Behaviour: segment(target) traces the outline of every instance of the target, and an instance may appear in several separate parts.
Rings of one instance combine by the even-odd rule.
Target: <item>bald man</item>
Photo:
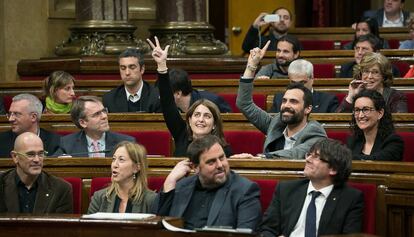
[[[42,140],[35,134],[30,132],[26,132],[19,135],[16,139],[14,144],[14,148],[11,152],[11,156],[17,168],[12,169],[0,174],[0,213],[32,213],[36,214],[53,213],[73,213],[72,190],[71,185],[61,179],[42,171],[44,157],[48,154],[44,149]]]

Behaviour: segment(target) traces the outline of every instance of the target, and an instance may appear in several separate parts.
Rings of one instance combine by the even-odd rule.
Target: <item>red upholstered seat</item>
[[[163,186],[163,184],[165,180],[166,177],[148,177],[148,185],[149,189],[154,191],[159,192]]]
[[[225,131],[224,133],[226,140],[230,145],[234,154],[245,153],[249,153],[255,155],[263,152],[263,146],[265,137],[264,134],[259,131]]]
[[[341,144],[346,144],[347,140],[347,138],[351,135],[350,131],[346,130],[326,130],[328,138],[334,139],[339,141],[343,143]]]
[[[341,92],[337,92],[339,93],[335,93],[335,94],[337,98],[339,103],[341,103],[341,102],[345,97],[347,94],[348,93]]]
[[[400,40],[398,39],[388,39],[388,44],[389,42],[390,49],[398,49],[400,45]]]
[[[355,183],[349,182],[348,185],[363,192],[364,196],[364,214],[363,231],[364,233],[375,234],[375,219],[377,195],[377,188],[375,184]]]
[[[231,93],[233,94],[223,93],[219,93],[218,95],[224,99],[230,106],[232,110],[233,113],[240,113],[240,110],[237,108],[236,103],[237,94]],[[255,104],[264,110],[266,110],[266,95],[264,94],[253,94],[253,100]]]
[[[12,99],[13,97],[9,95],[4,95],[3,98],[4,107],[6,112],[8,112],[11,104],[12,103]]]
[[[409,71],[410,67],[410,66],[407,62],[399,61],[396,61],[392,62],[393,65],[397,67],[400,72],[401,77],[402,77]]]
[[[405,92],[406,98],[407,96],[407,100],[408,112],[410,113],[414,113],[414,93],[412,92]]]
[[[159,155],[169,157],[171,156],[171,136],[169,132],[167,131],[117,131],[120,133],[128,135],[134,137],[137,141],[139,143],[143,145],[147,150],[148,155]]]
[[[253,179],[252,181],[256,182],[259,185],[260,189],[260,200],[263,214],[265,212],[270,204],[273,197],[273,194],[278,182],[278,180],[264,179]]]
[[[331,40],[301,40],[300,42],[303,48],[303,50],[331,50],[335,49],[335,41]]]
[[[81,213],[81,209],[82,191],[82,182],[81,178],[77,177],[65,177],[64,180],[71,184],[72,188],[73,202],[73,213],[75,214],[79,214]]]
[[[414,144],[414,132],[397,132],[402,138],[404,142],[404,148],[403,161],[408,162],[414,162],[414,148],[413,150]]]
[[[335,78],[335,65],[333,64],[314,64],[314,77],[317,78]]]

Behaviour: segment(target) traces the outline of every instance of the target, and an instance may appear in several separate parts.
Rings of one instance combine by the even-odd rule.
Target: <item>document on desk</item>
[[[193,233],[197,231],[187,229],[179,228],[175,226],[174,226],[169,223],[164,219],[162,219],[162,223],[165,228],[170,231],[177,232]]]
[[[82,215],[82,218],[93,219],[109,219],[128,220],[138,220],[147,219],[155,216],[154,214],[140,213],[113,213],[97,212],[97,213],[85,215]]]

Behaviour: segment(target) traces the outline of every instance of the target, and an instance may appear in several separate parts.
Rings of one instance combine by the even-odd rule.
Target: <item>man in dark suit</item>
[[[129,136],[112,132],[109,131],[108,112],[106,108],[104,108],[98,97],[92,96],[82,96],[73,102],[71,113],[71,117],[73,122],[81,131],[61,137],[59,148],[55,155],[56,156],[68,155],[82,157],[111,157],[116,144],[122,141],[135,141],[135,138]]]
[[[38,135],[42,139],[45,149],[49,154],[53,154],[58,149],[60,137],[58,134],[52,133],[39,127],[39,124],[43,110],[43,106],[40,100],[36,96],[29,94],[20,94],[13,97],[7,117],[11,125],[11,130],[0,133],[0,157],[10,157],[10,152],[12,151],[16,137],[25,132],[31,132]]]
[[[259,188],[257,184],[231,171],[220,140],[215,135],[209,135],[194,140],[188,148],[188,153],[190,160],[186,159],[178,163],[171,172],[166,179],[162,190],[159,195],[157,214],[163,216],[171,216],[182,217],[184,221],[184,227],[189,229],[200,228],[207,226],[227,226],[233,228],[249,228],[254,230],[261,218],[261,214],[259,196]],[[189,177],[185,177],[193,168],[195,169],[195,175]]]
[[[312,106],[312,113],[326,113],[335,112],[336,108],[337,108],[339,103],[337,98],[335,95],[323,92],[313,90],[314,75],[313,70],[313,65],[309,61],[302,59],[297,59],[291,63],[288,69],[288,76],[291,82],[300,82],[304,84],[312,93],[312,97],[313,101]],[[277,113],[280,112],[280,108],[282,103],[283,95],[285,93],[276,93],[273,100],[273,104],[269,112]]]
[[[406,26],[410,13],[408,11],[404,11],[403,8],[405,0],[384,0],[383,8],[376,10],[370,10],[364,12],[363,17],[370,17],[376,19],[380,27],[401,27]]]
[[[43,164],[43,160],[47,153],[44,149],[42,141],[37,135],[30,132],[26,132],[19,135],[16,139],[11,155],[16,166],[15,168],[0,174],[0,212],[15,213],[32,213],[36,214],[55,213],[73,213],[72,188],[70,184],[57,177],[50,175],[42,170]]]
[[[161,109],[159,101],[159,91],[147,82],[142,79],[142,77],[145,71],[144,59],[137,49],[133,49],[129,48],[120,54],[118,58],[120,74],[123,84],[103,95],[103,103],[110,113],[127,112],[147,112],[151,113],[156,112],[161,112]]]
[[[183,112],[187,112],[190,106],[196,101],[200,99],[207,99],[211,101],[216,104],[220,111],[221,112],[232,112],[230,107],[228,103],[221,97],[213,93],[206,91],[199,91],[193,88],[189,77],[187,72],[181,69],[171,69],[169,72],[169,79],[171,87],[173,91],[175,102],[178,108]]]
[[[280,182],[276,189],[270,205],[266,211],[262,222],[259,228],[259,232],[264,236],[315,236],[360,233],[362,230],[364,201],[362,192],[347,186],[346,182],[351,172],[352,159],[352,155],[351,151],[339,142],[328,138],[324,138],[314,144],[306,155],[306,164],[304,170],[304,174],[308,179]]]

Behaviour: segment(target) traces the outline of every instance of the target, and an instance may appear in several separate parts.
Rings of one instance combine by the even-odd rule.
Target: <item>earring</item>
[[[135,180],[137,175],[136,173],[133,173],[133,180]]]

